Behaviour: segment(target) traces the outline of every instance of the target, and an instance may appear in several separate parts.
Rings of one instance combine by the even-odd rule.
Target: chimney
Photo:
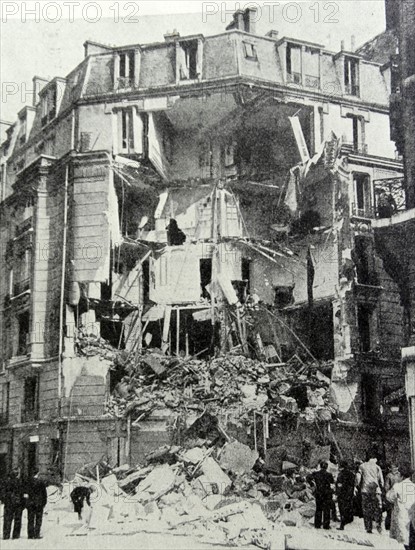
[[[355,41],[356,43],[355,39],[355,35],[351,35],[351,52],[354,52],[356,48]]]
[[[397,0],[385,0],[385,4],[386,26],[386,30],[395,30],[399,27],[400,9],[399,11],[400,2]]]
[[[38,95],[42,88],[46,87],[45,86],[49,81],[46,79],[38,76],[34,76],[32,80],[33,85],[33,89],[32,104],[35,107],[38,102]]]
[[[244,31],[253,34],[257,33],[256,32],[256,28],[257,8],[255,7],[249,7],[245,9],[244,16]]]
[[[345,49],[345,41],[343,40],[341,40],[341,51],[344,51]]]
[[[279,35],[279,31],[272,29],[266,33],[266,37],[268,37],[272,39],[277,40]]]
[[[173,42],[180,37],[180,33],[176,30],[178,29],[174,29],[173,32],[166,31],[168,32],[165,34],[164,35],[165,42]]]
[[[226,28],[226,30],[234,30],[232,29],[241,30],[245,30],[244,26],[244,14],[243,10],[237,10],[233,15],[233,20]]]

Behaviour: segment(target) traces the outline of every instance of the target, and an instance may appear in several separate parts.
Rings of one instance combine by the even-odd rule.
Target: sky
[[[178,30],[182,36],[199,33],[206,36],[223,32],[232,18],[233,11],[250,6],[258,7],[257,34],[263,35],[271,29],[278,30],[280,35],[317,42],[334,51],[340,50],[340,42],[344,39],[346,49],[350,49],[352,34],[357,47],[383,31],[385,27],[384,0],[357,0],[278,2],[226,2],[189,0],[185,1],[124,0],[92,1],[87,0],[49,1],[2,1],[0,5],[1,15],[0,41],[1,51],[0,80],[1,84],[0,119],[13,122],[19,110],[31,101],[32,77],[36,75],[50,79],[56,76],[66,76],[83,58],[83,44],[86,39],[116,46],[163,41],[163,36],[167,31]]]

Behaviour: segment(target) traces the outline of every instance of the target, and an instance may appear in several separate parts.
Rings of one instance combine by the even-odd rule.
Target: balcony
[[[364,143],[356,143],[347,141],[343,141],[341,145],[341,152],[344,154],[349,154],[351,153],[365,155],[369,154],[368,151],[368,145]]]
[[[20,224],[16,227],[15,234],[15,238],[19,237],[25,233],[33,228],[33,218],[31,217],[25,220]]]
[[[118,86],[117,88],[118,90],[123,89],[129,89],[134,88],[135,84],[135,82],[134,78],[126,77],[119,77],[118,80]]]
[[[288,83],[292,83],[300,85],[302,84],[302,77],[301,73],[293,72],[289,73],[287,73],[287,81]]]
[[[345,94],[357,97],[359,97],[360,91],[359,87],[358,85],[354,85],[348,84],[349,85],[345,85]]]
[[[370,205],[362,207],[358,204],[354,203],[352,203],[351,209],[351,213],[352,217],[364,219],[370,219],[368,220],[375,218],[375,209]]]
[[[13,297],[16,297],[22,294],[30,289],[30,278],[28,278],[21,281],[17,282],[14,283],[13,288]]]
[[[360,303],[366,305],[371,305],[375,306],[377,304],[380,295],[383,290],[383,287],[376,285],[363,284],[358,282],[354,282],[353,286],[353,290],[355,298],[356,303]]]
[[[320,86],[320,78],[316,76],[312,75],[308,75],[306,74],[304,79],[304,83],[305,87],[312,88],[318,90],[319,90]]]
[[[21,415],[21,421],[22,423],[35,422],[39,420],[39,411],[36,409],[23,409]]]

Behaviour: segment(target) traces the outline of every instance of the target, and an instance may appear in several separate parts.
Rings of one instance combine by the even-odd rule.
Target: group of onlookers
[[[35,472],[27,479],[23,479],[19,469],[14,469],[4,481],[0,484],[0,501],[4,503],[3,518],[3,539],[9,539],[11,534],[13,539],[19,539],[21,533],[22,517],[24,509],[27,509],[27,533],[29,539],[38,539],[42,538],[40,534],[44,508],[47,502],[47,493],[46,484],[43,480],[39,478],[39,473]]]
[[[333,516],[333,498],[336,494],[340,518],[339,530],[344,530],[345,525],[353,522],[355,514],[363,517],[366,532],[371,534],[374,524],[379,533],[382,533],[383,512],[386,510],[385,529],[390,531],[390,536],[403,544],[406,550],[415,550],[415,474],[409,465],[398,466],[393,463],[385,477],[378,463],[375,453],[368,453],[366,462],[358,464],[352,464],[346,461],[341,462],[339,472],[335,481],[333,474],[328,471],[328,462],[322,460],[319,470],[309,475],[307,479],[313,488],[316,504],[314,524],[316,528],[330,529],[330,521]]]

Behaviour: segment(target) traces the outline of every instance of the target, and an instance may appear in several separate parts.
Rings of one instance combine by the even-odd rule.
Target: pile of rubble
[[[234,439],[220,446],[201,440],[202,445],[189,447],[192,434],[190,430],[186,446],[165,446],[149,454],[143,464],[135,467],[126,465],[112,469],[103,463],[82,469],[75,477],[73,482],[64,486],[60,501],[55,501],[55,508],[59,509],[62,499],[68,501],[70,489],[75,485],[84,485],[95,488],[91,498],[92,512],[83,528],[88,533],[95,532],[101,534],[131,534],[135,532],[169,532],[173,530],[176,535],[190,535],[200,538],[205,542],[238,545],[253,544],[261,548],[269,548],[271,539],[286,526],[309,526],[315,510],[312,494],[305,481],[306,469],[297,467],[297,475],[289,474],[269,476],[264,472],[258,453]],[[294,472],[295,465],[287,462],[282,465],[284,470]],[[80,534],[78,526],[72,534]]]
[[[334,411],[329,405],[329,391],[330,379],[322,373],[318,364],[304,364],[294,361],[290,364],[272,365],[240,355],[228,354],[206,361],[193,358],[187,359],[169,357],[156,350],[151,350],[132,358],[128,356],[122,367],[126,374],[117,385],[108,404],[108,414],[119,417],[131,414],[135,418],[143,418],[156,409],[162,409],[203,411],[207,409],[215,415],[226,409],[229,417],[237,418],[239,422],[252,422],[252,411],[261,411],[266,409],[271,418],[287,415],[296,415],[313,422],[317,420],[327,421],[331,419]],[[115,368],[121,368],[119,359]]]

